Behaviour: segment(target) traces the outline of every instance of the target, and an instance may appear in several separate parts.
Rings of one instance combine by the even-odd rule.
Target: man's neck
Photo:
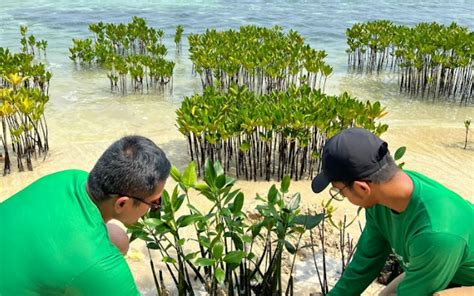
[[[411,199],[414,188],[413,182],[409,176],[404,172],[400,170],[390,181],[379,186],[379,190],[378,195],[380,196],[379,203],[389,208],[398,213],[401,213],[406,210]]]
[[[87,185],[86,183],[86,191],[88,195],[91,200],[97,207],[104,221],[105,224],[113,218],[110,209],[110,205],[107,204],[114,200],[110,199],[106,201],[101,202],[97,201],[95,197],[91,194]]]

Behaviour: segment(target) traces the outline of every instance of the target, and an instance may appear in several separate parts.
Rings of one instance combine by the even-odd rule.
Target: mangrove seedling
[[[469,119],[464,121],[465,131],[465,140],[464,149],[468,148],[467,147],[468,139],[468,137],[470,126],[471,120]]]
[[[178,53],[180,53],[182,48],[182,33],[184,32],[184,28],[182,25],[178,25],[176,29],[176,31],[175,35],[174,40],[176,47]]]
[[[288,195],[290,178],[285,176],[279,187],[273,185],[265,197],[257,195],[256,199],[259,203],[256,208],[259,218],[255,221],[249,220],[243,209],[245,199],[243,193],[233,188],[235,180],[225,175],[221,163],[208,160],[205,165],[203,182],[198,184],[194,161],[182,173],[173,166],[171,176],[178,183],[171,193],[164,192],[162,198],[162,207],[160,211],[146,214],[140,221],[128,228],[132,235],[131,240],[138,238],[146,241],[147,247],[158,251],[177,289],[178,295],[193,295],[192,280],[197,279],[205,288],[210,295],[217,295],[224,290],[227,295],[293,295],[293,272],[296,253],[301,247],[301,236],[317,226],[323,218],[323,214],[301,215],[299,210],[300,194]],[[284,253],[289,253],[293,258],[289,274],[288,283],[284,284],[282,274],[282,264]],[[202,212],[192,200],[196,197],[196,192],[211,203],[208,210]],[[189,212],[178,216],[178,210],[185,204]],[[183,234],[183,230],[188,227],[194,229],[194,235]],[[159,281],[155,280],[158,291],[162,289],[159,285]],[[152,271],[156,274],[155,268],[152,263]]]

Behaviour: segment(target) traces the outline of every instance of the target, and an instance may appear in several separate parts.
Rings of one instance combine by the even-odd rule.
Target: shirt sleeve
[[[66,290],[66,295],[89,295],[93,296],[106,295],[128,296],[135,295],[141,295],[138,291],[132,275],[126,262],[122,256],[118,255],[114,255],[99,261],[74,279],[70,284]]]
[[[409,245],[409,260],[404,279],[397,288],[397,295],[432,295],[434,292],[442,290],[447,287],[457,271],[464,254],[466,246],[465,240],[458,236],[452,234],[442,233],[430,233],[423,234],[415,238]]]
[[[356,251],[349,265],[336,285],[329,293],[328,295],[334,296],[341,295],[347,296],[354,295],[360,295],[370,284],[374,280],[384,264],[390,253],[390,246],[388,242],[383,236],[375,225],[374,220],[368,211],[366,211],[366,224],[364,229],[358,242]]]

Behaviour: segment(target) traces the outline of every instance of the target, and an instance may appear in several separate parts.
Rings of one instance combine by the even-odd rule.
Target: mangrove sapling
[[[290,271],[289,284],[282,285],[281,267],[284,250],[294,255],[299,247],[302,234],[318,225],[324,215],[299,215],[299,194],[294,195],[288,203],[284,200],[290,184],[290,178],[285,176],[278,190],[275,185],[271,187],[266,198],[256,196],[260,204],[256,207],[261,219],[249,225],[246,221],[247,217],[242,211],[245,196],[238,190],[232,190],[234,180],[225,175],[222,165],[218,162],[213,163],[209,160],[205,162],[204,175],[204,183],[198,183],[194,163],[190,164],[182,175],[176,168],[172,168],[171,175],[178,183],[171,194],[164,192],[162,210],[157,213],[148,213],[135,224],[129,227],[132,239],[139,238],[145,240],[149,249],[157,249],[162,255],[163,261],[177,287],[179,295],[192,294],[191,282],[193,273],[211,295],[217,295],[219,291],[225,290],[226,295],[282,295],[286,286],[286,294],[291,295],[293,287],[293,278]],[[211,201],[211,207],[205,214],[192,205],[189,194],[192,189]],[[195,236],[181,236],[182,229],[192,224],[196,232]],[[185,201],[191,213],[177,217],[176,213]],[[255,254],[253,247],[257,241],[265,247],[261,254]],[[199,251],[188,252],[191,243],[196,251],[198,243]],[[296,237],[296,246],[292,243]],[[291,271],[294,266],[294,257]],[[179,188],[185,193],[180,193]]]
[[[176,28],[176,32],[175,35],[174,40],[176,47],[178,53],[181,53],[182,47],[182,33],[184,32],[184,28],[182,25],[178,25]]]
[[[293,295],[294,280],[293,276],[293,272],[296,260],[297,251],[300,247],[301,241],[307,229],[310,231],[315,227],[324,219],[324,213],[317,215],[312,216],[308,213],[307,215],[301,215],[295,218],[295,223],[299,222],[302,226],[300,228],[296,227],[293,229],[300,234],[299,235],[294,250],[289,246],[288,251],[294,251],[292,263],[290,269],[290,276],[288,282],[287,288],[285,294],[286,296]],[[289,178],[288,183],[289,185]]]
[[[16,155],[17,165],[20,171],[24,170],[24,160],[28,170],[33,170],[32,157],[45,156],[49,148],[47,139],[48,135],[46,121],[44,117],[44,107],[49,98],[46,93],[51,74],[47,75],[43,64],[29,65],[33,60],[33,56],[26,54],[12,54],[7,50],[0,48],[0,82],[4,87],[0,92],[0,100],[1,104],[0,113],[2,120],[1,138],[5,155],[4,175],[11,172],[8,136],[9,134],[11,141],[11,148]],[[21,71],[25,74],[29,74],[31,76],[22,76],[15,72],[5,72],[7,71]]]
[[[243,86],[232,85],[225,93],[211,87],[205,89],[203,94],[185,98],[176,112],[179,131],[186,136],[191,159],[196,161],[199,176],[202,173],[206,159],[219,160],[223,163],[225,172],[234,170],[236,177],[256,180],[263,177],[268,180],[273,177],[280,181],[286,174],[295,180],[310,177],[320,169],[319,155],[327,137],[341,130],[355,125],[367,128],[379,134],[386,130],[388,126],[374,123],[377,119],[383,117],[386,113],[380,103],[360,102],[345,93],[339,96],[330,96],[304,85],[298,88],[292,86],[286,91],[262,95],[258,95]]]
[[[468,148],[467,147],[468,139],[469,130],[471,121],[469,118],[469,120],[465,120],[464,122],[465,130],[465,138],[464,149]]]
[[[332,198],[324,206],[327,213],[327,218],[331,225],[338,230],[338,237],[339,239],[338,244],[338,248],[340,252],[341,266],[341,274],[343,274],[347,267],[355,251],[355,248],[353,240],[347,230],[355,221],[359,214],[362,208],[358,208],[357,215],[353,217],[351,221],[347,221],[347,216],[348,215],[344,214],[343,220],[339,220],[336,224],[333,219],[333,214],[335,210],[331,205]]]
[[[329,244],[326,230],[327,226],[325,221],[329,221],[330,225],[338,230],[338,239],[337,248],[339,249],[341,264],[341,275],[344,273],[354,253],[356,248],[352,239],[346,229],[353,224],[357,217],[361,209],[360,207],[356,216],[351,221],[347,222],[347,215],[345,215],[342,221],[335,223],[333,219],[333,215],[336,209],[331,203],[333,199],[331,199],[327,202],[322,201],[321,205],[323,210],[324,218],[321,223],[317,228],[317,233],[320,243],[321,260],[322,270],[318,266],[318,260],[316,256],[316,250],[315,246],[317,246],[313,232],[310,232],[311,245],[310,245],[312,252],[314,265],[315,267],[322,295],[327,295],[329,292],[328,275],[327,262],[328,248]]]
[[[89,25],[89,30],[94,34],[94,39],[89,38],[83,39],[73,39],[73,45],[69,50],[71,54],[69,58],[82,67],[96,64],[108,70],[107,76],[111,84],[111,90],[126,94],[128,90],[143,93],[146,87],[147,93],[151,88],[163,91],[167,88],[172,88],[172,76],[175,62],[164,60],[168,49],[161,43],[165,32],[147,26],[146,22],[143,18],[133,17],[131,22],[127,24],[98,23]],[[127,87],[127,77],[130,73],[130,88]]]
[[[299,86],[305,84],[312,88],[320,88],[325,86],[321,84],[330,74],[333,70],[323,61],[327,54],[323,51],[317,51],[305,44],[302,36],[291,29],[288,34],[283,33],[281,27],[267,28],[252,26],[243,26],[237,31],[231,30],[220,32],[213,30],[207,30],[202,34],[192,34],[188,36],[190,47],[190,57],[193,62],[193,71],[200,75],[203,88],[213,86],[222,91],[227,91],[231,85],[235,83],[239,86],[245,86],[250,90],[259,95],[270,93],[275,90],[285,91],[292,85]]]
[[[321,245],[322,263],[322,270],[320,271],[317,264],[316,251],[315,252],[316,241],[313,235],[313,231],[310,232],[311,247],[313,258],[314,265],[316,270],[318,279],[320,286],[322,295],[325,296],[329,291],[327,276],[326,257],[327,249],[326,249],[324,220],[323,218],[321,225],[317,229],[319,240]],[[326,213],[324,207],[322,213],[326,218]]]
[[[447,26],[436,23],[420,23],[413,27],[399,26],[385,20],[378,20],[365,23],[354,24],[346,33],[349,49],[347,50],[349,67],[360,72],[372,73],[375,69],[378,74],[382,69],[386,69],[390,63],[390,71],[397,71],[400,91],[404,91],[413,96],[425,99],[432,95],[433,100],[442,97],[448,100],[459,100],[461,104],[467,104],[473,101],[473,80],[472,69],[474,61],[468,49],[473,47],[472,32],[468,31],[466,27],[461,27],[454,23]]]

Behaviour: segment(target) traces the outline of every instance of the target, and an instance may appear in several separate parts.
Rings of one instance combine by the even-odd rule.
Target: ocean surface
[[[72,38],[83,38],[92,36],[88,29],[88,24],[101,21],[119,23],[129,23],[133,15],[145,18],[148,24],[165,31],[166,36],[164,41],[169,50],[169,58],[176,58],[173,38],[176,26],[180,24],[184,26],[184,37],[188,34],[204,32],[207,28],[228,29],[250,24],[262,26],[282,26],[286,31],[290,29],[296,30],[304,36],[306,41],[318,50],[324,50],[328,53],[327,62],[334,67],[334,78],[346,79],[347,65],[345,30],[355,23],[379,19],[387,19],[399,24],[414,25],[420,22],[438,22],[444,24],[455,22],[474,30],[474,0],[456,1],[325,1],[185,1],[133,1],[117,0],[95,1],[65,1],[25,0],[19,1],[3,0],[0,9],[0,46],[19,50],[19,25],[27,25],[31,34],[48,41],[48,49],[47,64],[54,74],[52,89],[60,92],[60,97],[67,101],[76,100],[96,101],[97,96],[107,96],[107,79],[102,75],[96,76],[90,72],[75,71],[72,63],[68,57]],[[187,41],[185,37],[183,54],[177,60],[177,66],[175,70],[175,89],[172,96],[163,98],[168,101],[179,102],[183,96],[199,90],[199,82],[190,73],[191,64],[187,56]],[[99,88],[88,85],[88,77],[101,82]],[[52,100],[54,104],[62,104],[54,91]],[[383,91],[377,99],[385,99]]]

